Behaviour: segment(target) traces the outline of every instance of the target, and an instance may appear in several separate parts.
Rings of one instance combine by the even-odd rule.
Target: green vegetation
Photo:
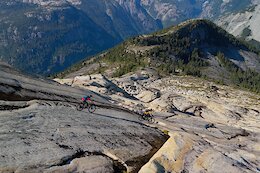
[[[220,65],[221,65],[227,69],[230,73],[230,78],[233,84],[240,87],[247,89],[254,92],[260,93],[260,74],[256,72],[249,69],[245,71],[244,71],[237,66],[232,62],[225,57],[224,54],[219,52],[217,55]]]
[[[190,55],[186,55],[188,56],[187,60],[181,59],[170,59],[172,60],[166,59],[160,59],[162,60],[161,63],[157,62],[156,64],[159,64],[158,68],[157,66],[158,71],[161,75],[176,74],[182,74],[195,76],[200,77],[202,76],[201,69],[202,71],[203,67],[207,67],[208,65],[208,63],[204,60],[201,57],[200,53],[198,49],[194,49]]]
[[[110,68],[113,67],[117,68],[115,74],[114,72],[113,77],[118,77],[130,72],[134,71],[141,67],[146,67],[148,64],[145,58],[141,56],[137,56],[133,53],[124,51],[126,50],[126,48],[127,42],[124,43],[108,51],[102,58],[103,62],[107,63]]]
[[[245,37],[251,36],[252,31],[248,28],[250,27],[248,27],[244,29],[241,35],[242,38],[247,38]]]
[[[113,72],[112,77],[118,77],[145,67],[151,67],[157,69],[160,75],[165,76],[172,74],[185,75],[190,75],[200,77],[207,79],[213,79],[208,75],[202,72],[210,66],[206,53],[210,53],[212,55],[217,55],[220,65],[226,69],[231,75],[227,77],[234,85],[245,88],[255,92],[260,92],[260,75],[252,70],[244,71],[227,58],[221,53],[216,52],[220,50],[227,50],[228,47],[245,50],[251,50],[250,46],[239,40],[211,22],[206,20],[193,20],[195,21],[186,22],[171,29],[167,29],[158,33],[159,35],[155,34],[143,37],[140,36],[129,40],[121,44],[94,58],[92,62],[86,61],[75,66],[71,69],[76,69],[90,63],[106,64],[105,66],[99,65],[99,68],[94,72],[103,73],[108,70]],[[148,50],[140,52],[136,49],[141,47],[151,47]],[[223,79],[218,82],[225,84]],[[208,52],[204,50],[208,48]]]
[[[257,41],[253,39],[247,42],[252,46],[250,47],[254,47],[252,48],[258,51],[258,55],[260,56],[260,42]]]
[[[250,48],[249,44],[241,40],[239,40],[221,28],[216,25],[212,22],[208,20],[191,20],[191,21],[183,23],[179,25],[174,27],[171,29],[172,33],[166,34],[165,33],[170,31],[170,29],[166,29],[165,32],[160,32],[161,35],[154,34],[148,37],[142,38],[138,37],[134,39],[134,43],[142,46],[161,45],[165,47],[167,46],[171,46],[170,49],[174,48],[173,51],[178,51],[174,54],[178,54],[181,51],[186,49],[190,47],[195,48],[199,46],[205,42],[210,45],[220,47],[225,47],[231,45],[243,49],[247,49],[252,51],[257,53],[257,51]],[[177,48],[172,47],[177,45]]]
[[[203,48],[203,44],[205,43],[209,46],[223,48],[231,46],[229,45],[242,49],[257,52],[257,50],[249,44],[239,40],[214,24],[212,22],[203,20],[196,20],[178,26],[173,28],[172,33],[164,34],[162,33],[171,31],[166,29],[158,35],[154,34],[148,37],[142,38],[138,37],[130,41],[132,44],[140,46],[157,46],[143,56],[152,58],[149,66],[156,67],[160,75],[177,74],[175,73],[195,76],[199,77],[210,78],[209,76],[203,76],[201,71],[209,65],[208,62],[204,59]],[[230,72],[230,79],[233,84],[240,87],[248,89],[255,92],[260,92],[260,74],[257,73],[251,70],[244,71],[237,66],[222,54],[219,53],[217,56],[221,65]],[[123,75],[131,69],[120,66],[120,69],[116,75],[117,76]],[[131,59],[135,62],[137,60]],[[224,84],[223,80],[220,81]]]
[[[11,64],[15,67],[21,70],[29,73],[46,75],[58,72],[80,60],[84,57],[93,55],[101,51],[111,47],[119,41],[112,38],[113,37],[104,31],[87,16],[79,10],[71,7],[60,10],[51,10],[47,12],[44,8],[31,4],[27,4],[19,2],[10,2],[6,0],[0,2],[0,32],[0,54],[1,60]],[[27,14],[31,17],[26,17]],[[102,43],[99,39],[102,38]]]

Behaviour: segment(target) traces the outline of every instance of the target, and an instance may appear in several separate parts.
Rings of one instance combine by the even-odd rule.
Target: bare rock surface
[[[107,98],[93,92],[77,87],[73,88],[53,81],[25,75],[4,64],[0,64],[0,153],[0,173],[39,173],[44,172],[48,173],[81,172],[98,173],[119,172],[128,171],[137,172],[162,145],[167,140],[168,136],[164,134],[159,130],[148,126],[139,122],[137,115],[117,108],[108,102]],[[93,94],[94,103],[100,102],[108,108],[106,109],[99,107],[94,113],[90,113],[86,110],[80,112],[76,108],[78,99],[83,96]]]
[[[73,160],[70,164],[63,166],[58,166],[51,168],[45,172],[48,173],[53,173],[51,172],[60,173],[81,172],[90,173],[109,172],[114,172],[113,163],[111,160],[105,157],[101,156],[87,156],[89,157],[78,158]]]
[[[197,78],[186,76],[172,76],[159,78],[155,71],[150,69],[145,70],[130,74],[125,75],[119,78],[114,78],[110,80],[112,82],[135,98],[136,99],[127,98],[122,95],[118,95],[111,93],[105,93],[116,104],[134,111],[143,110],[149,108],[153,109],[156,120],[156,124],[150,125],[160,129],[171,136],[160,150],[152,157],[148,163],[144,165],[140,171],[141,173],[152,172],[245,172],[259,172],[260,168],[259,150],[260,128],[260,95],[244,91],[227,86],[220,85]],[[151,97],[152,93],[157,96],[149,101],[142,99],[145,97]],[[87,86],[82,88],[88,88]]]
[[[116,172],[121,171],[138,172],[169,172],[259,172],[260,161],[259,157],[260,121],[260,95],[217,84],[189,76],[171,76],[160,78],[154,70],[147,69],[118,78],[109,79],[102,75],[81,76],[68,79],[55,79],[64,85],[53,82],[26,76],[12,70],[4,65],[1,81],[1,97],[6,96],[0,102],[0,172]],[[93,115],[85,111],[80,112],[76,110],[74,101],[85,92],[90,93],[101,102],[111,106],[106,109],[100,107]],[[131,110],[137,112],[148,108],[153,108],[156,123],[147,126],[145,122],[140,122],[136,114],[131,113]],[[28,100],[28,90],[34,91],[34,95],[30,95]],[[167,136],[160,131],[171,136],[166,142]],[[130,110],[123,111],[123,107]],[[9,92],[10,87],[14,92]]]
[[[245,37],[248,39],[254,39],[258,41],[260,41],[259,26],[260,15],[259,10],[260,12],[260,7],[259,2],[256,2],[257,5],[252,6],[252,7],[240,12],[228,14],[229,15],[225,15],[217,20],[216,23],[218,24],[234,35],[236,36],[240,36]],[[246,30],[248,30],[248,33],[246,33]]]
[[[71,101],[75,101],[79,100],[82,96],[87,95],[94,94],[88,90],[84,90],[77,88],[72,88],[68,86],[59,84],[59,83],[52,81],[54,80],[49,80],[41,78],[36,78],[35,76],[31,76],[25,75],[20,72],[15,70],[9,66],[4,64],[0,62],[0,100],[12,100],[16,101],[18,100],[25,101],[23,100],[41,99],[50,100]],[[98,101],[105,102],[106,100],[96,95],[96,100]]]
[[[103,109],[99,109],[93,114],[86,112],[75,111],[75,107],[69,104],[61,104],[57,105],[53,102],[40,102],[32,103],[29,107],[14,111],[2,111],[0,114],[0,144],[1,148],[0,165],[0,172],[11,172],[13,171],[24,172],[32,170],[38,172],[55,172],[55,170],[68,170],[72,169],[96,171],[106,172],[106,170],[113,170],[113,160],[104,153],[108,152],[120,158],[123,162],[138,161],[136,158],[149,155],[153,148],[159,147],[164,142],[164,138],[159,131],[138,123],[136,117],[128,113]],[[85,165],[84,162],[89,162],[89,166]],[[82,158],[75,161],[76,158]],[[153,143],[157,140],[157,144]],[[132,165],[134,169],[136,165]]]
[[[104,76],[100,74],[95,74],[97,75],[78,76],[74,77],[76,78],[60,79],[53,79],[62,84],[66,84],[72,86],[72,87],[77,86],[82,88],[86,87],[91,90],[102,94],[113,94],[122,95],[127,98],[134,98],[124,90],[119,87],[111,81],[109,80]]]

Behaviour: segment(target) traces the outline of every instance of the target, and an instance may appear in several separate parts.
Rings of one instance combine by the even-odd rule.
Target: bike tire
[[[141,115],[139,115],[138,120],[143,121],[144,121],[144,117]]]
[[[149,117],[147,117],[147,119],[148,123],[152,124],[155,123],[155,119],[151,116]]]
[[[90,113],[94,113],[96,109],[96,105],[92,104],[88,106],[88,110]]]
[[[76,108],[78,111],[82,111],[84,108],[84,104],[80,103],[81,104],[78,104]]]

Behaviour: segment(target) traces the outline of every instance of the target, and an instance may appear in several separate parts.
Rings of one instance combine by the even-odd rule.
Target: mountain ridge
[[[240,37],[247,40],[254,40],[260,42],[260,36],[258,31],[259,29],[258,21],[260,20],[260,13],[259,15],[260,6],[257,4],[236,13],[232,13],[227,15],[225,15],[217,20],[216,23],[221,26],[228,31],[238,37]]]
[[[1,12],[0,17],[1,32],[0,37],[0,60],[4,61],[26,72],[47,75],[60,71],[87,56],[93,55],[111,47],[128,37],[141,33],[145,33],[157,30],[161,26],[152,18],[148,21],[135,18],[128,12],[116,1],[96,1],[92,0],[88,1],[65,1],[61,0],[57,1],[44,1],[40,0],[30,1],[15,0],[9,1],[4,0],[0,2],[1,4],[0,8]],[[112,16],[118,15],[114,22],[108,14]],[[132,10],[140,11],[141,6],[137,6]],[[143,18],[148,19],[148,14],[143,12]],[[128,20],[124,20],[126,15]],[[106,2],[105,7],[103,2]]]
[[[186,0],[177,1],[157,0],[142,0],[142,3],[147,10],[154,18],[158,18],[161,20],[165,27],[175,24],[175,25],[186,20],[193,18],[206,18],[212,20],[214,20],[220,16],[228,13],[235,12],[239,10],[247,7],[256,2],[249,0],[242,1],[234,0],[230,0],[226,1],[222,0],[192,0],[194,1]]]
[[[222,15],[228,14],[237,10],[243,10],[253,4],[259,2],[255,0],[240,1],[232,0],[224,2],[220,0],[204,1],[190,1],[186,0],[169,2],[164,0],[132,0],[128,1],[124,0],[102,0],[98,1],[92,0],[85,1],[79,0],[60,0],[56,1],[50,0],[2,0],[0,8],[1,12],[0,17],[0,60],[4,61],[26,72],[37,74],[47,75],[59,72],[65,69],[86,57],[90,57],[110,48],[128,38],[141,34],[151,33],[169,25],[175,24],[190,18],[204,17],[214,20]],[[253,40],[250,42],[260,48],[260,44]],[[160,16],[157,12],[165,13],[169,17]],[[176,21],[169,21],[167,25],[168,18]],[[154,12],[153,8],[158,10]],[[253,39],[255,34],[252,34]],[[151,10],[155,13],[154,15]]]
[[[84,61],[71,68],[66,72],[59,75],[73,74],[74,72],[78,75],[82,74],[83,75],[94,73],[98,71],[110,76],[121,76],[129,72],[134,71],[140,68],[149,67],[154,67],[162,74],[180,73],[214,79],[229,84],[234,83],[239,86],[239,82],[245,81],[247,87],[251,87],[248,82],[243,80],[255,81],[257,84],[260,70],[260,59],[257,51],[253,49],[213,23],[207,20],[199,20],[189,20],[178,25],[153,34],[140,36],[131,39],[100,55],[93,58],[93,59]],[[91,64],[98,64],[91,71],[88,67],[94,66]],[[250,79],[245,78],[248,75],[252,75]],[[239,77],[236,75],[242,75]]]

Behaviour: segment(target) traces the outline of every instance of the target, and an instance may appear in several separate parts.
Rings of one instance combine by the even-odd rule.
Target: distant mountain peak
[[[79,5],[81,4],[81,0],[22,0],[20,1],[24,3],[28,3],[37,4],[43,6],[60,6],[68,4],[75,5]]]
[[[201,17],[206,18],[213,19],[213,20],[227,13],[233,12],[238,10],[243,9],[249,6],[253,3],[256,3],[251,0],[237,1],[239,0],[180,0],[176,1],[158,0],[141,0],[142,4],[151,15],[155,18],[161,20],[165,27],[182,22],[188,19]]]
[[[177,1],[161,0],[62,0],[0,0],[0,60],[5,61],[18,68],[31,73],[48,74],[61,71],[86,57],[90,57],[115,45],[128,38],[142,34],[148,34],[168,26],[176,25],[183,21],[193,18],[207,18],[213,20],[217,20],[222,15],[235,13],[259,2],[259,0],[246,0],[242,1],[234,0],[179,0]],[[228,17],[232,30],[227,31],[242,31],[242,35],[251,35],[247,38],[258,40],[258,30],[257,15],[247,16],[237,25],[245,27],[236,27],[236,21]],[[249,17],[250,19],[250,24],[242,25]],[[206,32],[205,27],[201,34]],[[239,14],[237,19],[240,20]]]
[[[151,17],[141,5],[139,1],[121,1],[120,3],[114,0],[89,0],[85,1],[79,0],[1,0],[0,5],[0,60],[7,62],[17,68],[30,73],[45,74],[52,74],[62,70],[86,57],[93,55],[111,47],[120,42],[124,39],[141,34],[152,32],[157,30],[162,27],[156,20]]]
[[[260,42],[259,24],[260,18],[260,12],[259,14],[260,9],[260,5],[253,5],[249,7],[242,10],[238,12],[225,15],[217,20],[216,23],[223,27],[224,28],[228,31],[232,33],[236,36],[244,38],[249,40],[254,39]]]
[[[69,76],[74,76],[71,74],[87,73],[83,71],[88,68],[88,73],[92,73],[89,67],[97,67],[94,71],[100,71],[109,76],[116,77],[147,67],[156,69],[160,73],[166,75],[178,73],[197,76],[224,81],[228,83],[233,80],[232,75],[242,75],[241,80],[245,77],[245,86],[251,89],[250,84],[245,76],[250,75],[250,80],[254,80],[253,77],[259,75],[260,71],[260,59],[256,51],[243,42],[239,40],[209,20],[201,19],[195,19],[193,20],[189,20],[180,24],[152,34],[139,36],[129,40],[119,45],[96,57],[91,61],[86,61],[73,67],[64,74],[69,73]],[[98,63],[95,66],[93,64]]]

